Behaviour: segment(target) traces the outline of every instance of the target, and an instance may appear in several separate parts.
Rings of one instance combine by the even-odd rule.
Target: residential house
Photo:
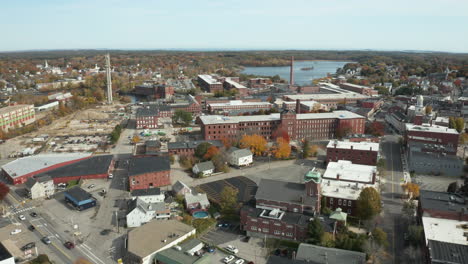
[[[161,192],[160,188],[151,188],[149,189],[139,189],[131,191],[132,200],[133,199],[140,199],[145,202],[148,203],[155,203],[164,202],[165,198],[165,194]]]
[[[48,176],[44,176],[40,177],[36,177],[28,178],[25,184],[26,190],[28,191],[30,199],[35,199],[39,198],[50,197],[54,194],[55,189],[52,177]]]
[[[184,183],[180,181],[178,181],[172,186],[172,190],[175,195],[184,195],[188,193],[192,193],[192,189],[189,186]]]
[[[210,203],[205,193],[191,194],[193,193],[186,193],[185,196],[185,203],[187,210],[192,211],[190,212],[201,210],[206,210],[210,207]]]
[[[213,173],[215,169],[214,165],[212,161],[205,161],[207,162],[202,162],[194,165],[192,169],[193,173],[196,175],[201,174],[204,178],[204,176],[208,176],[212,174]]]
[[[175,246],[185,240],[189,237],[195,235],[196,229],[190,226],[176,220],[158,221],[153,220],[128,232],[127,239],[127,252],[123,260],[124,263],[131,263],[148,264],[155,263],[155,257],[157,253]]]
[[[233,147],[231,147],[228,152],[229,152],[229,164],[233,166],[240,167],[251,165],[253,162],[253,156],[252,152],[248,149],[240,149]]]
[[[166,219],[170,218],[170,210],[166,208],[164,202],[152,203],[147,203],[142,200],[138,198],[129,201],[128,208],[128,212],[126,218],[127,227],[137,227],[154,219]]]

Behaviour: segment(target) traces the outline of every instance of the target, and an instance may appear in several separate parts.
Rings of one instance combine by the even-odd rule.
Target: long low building
[[[267,102],[245,102],[241,100],[232,100],[226,103],[214,103],[208,104],[208,109],[210,113],[218,113],[241,112],[239,113],[246,112],[250,112],[262,110],[269,110],[271,109],[273,105],[271,103]]]
[[[340,133],[363,134],[365,126],[365,118],[349,111],[336,111],[328,113],[318,113],[296,114],[295,112],[286,110],[279,114],[248,116],[234,116],[230,117],[217,115],[200,116],[199,119],[202,134],[206,140],[219,140],[236,138],[245,134],[258,134],[268,139],[270,139],[275,131],[279,128],[284,128],[288,133],[291,139],[296,140],[306,139],[311,140],[320,140],[334,138]]]

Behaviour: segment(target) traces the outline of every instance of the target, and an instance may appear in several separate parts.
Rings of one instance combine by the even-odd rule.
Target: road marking
[[[94,261],[97,262],[104,264],[106,263],[104,262],[92,252],[90,247],[87,245],[83,243],[77,248],[81,249],[82,252]]]

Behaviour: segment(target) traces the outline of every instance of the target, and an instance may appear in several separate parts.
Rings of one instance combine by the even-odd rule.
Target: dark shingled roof
[[[0,261],[2,261],[13,257],[10,253],[1,242],[0,245]]]
[[[77,186],[74,187],[64,192],[71,196],[75,199],[79,201],[83,201],[92,198],[92,195],[81,188]]]
[[[468,199],[468,197],[464,197],[458,194],[445,192],[440,192],[424,190],[421,189],[419,198],[421,207],[423,211],[431,210],[453,212],[461,212],[463,208],[468,208],[468,207],[465,203],[465,199]]]
[[[70,177],[77,176],[92,175],[99,174],[103,174],[107,173],[110,165],[114,155],[101,155],[99,156],[92,156],[89,158],[55,169],[37,175],[34,177],[38,178],[46,176],[50,176],[52,178]]]
[[[142,108],[138,108],[136,113],[136,117],[151,116],[155,116],[159,115],[159,111],[163,109],[163,106],[161,105],[146,105]]]
[[[316,197],[311,197],[306,195],[305,184],[289,182],[273,180],[269,179],[261,179],[255,198],[258,200],[260,199],[264,200],[273,201],[293,203],[300,204],[309,204],[315,206],[317,199]]]
[[[308,226],[309,220],[314,216],[308,216],[300,213],[286,212],[285,213],[281,219],[281,222],[284,223],[295,225],[303,226],[304,227]],[[265,209],[256,208],[248,205],[244,205],[241,210],[247,212],[250,217],[254,218],[263,218],[259,216],[263,211]]]
[[[168,157],[145,156],[143,157],[134,157],[130,160],[129,165],[128,175],[130,176],[153,172],[165,171],[170,170],[170,162]]]
[[[464,245],[444,242],[432,240],[428,240],[428,246],[430,254],[431,259],[431,263],[433,264],[460,263],[458,264],[468,263],[468,245]]]
[[[217,147],[222,147],[223,145],[221,141],[217,140],[208,140],[206,141],[199,141],[179,142],[169,142],[168,145],[168,149],[195,149],[198,145],[202,143],[207,142]]]
[[[161,193],[160,188],[151,188],[147,189],[142,189],[134,190],[131,192],[131,196],[145,196],[156,195],[160,195]]]
[[[361,252],[332,248],[323,247],[304,243],[301,243],[297,251],[296,258],[300,260],[306,261],[308,263],[320,264],[337,263],[366,264],[366,254]]]

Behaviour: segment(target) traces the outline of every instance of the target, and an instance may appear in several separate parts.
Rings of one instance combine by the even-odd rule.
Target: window
[[[333,198],[328,199],[330,200],[330,204],[333,205]]]
[[[257,229],[257,227],[255,226],[251,226],[251,230],[256,231]]]
[[[298,208],[293,208],[293,212],[297,212],[296,213],[299,211]]]
[[[275,230],[274,233],[275,235],[279,235],[282,233],[278,230]]]
[[[286,233],[286,236],[291,237],[293,236],[293,233]]]
[[[281,226],[281,224],[279,223],[274,223],[275,226]]]
[[[351,206],[351,200],[348,201],[348,206]]]
[[[261,230],[265,233],[268,233],[269,231],[269,229],[267,228],[263,228],[263,230]]]
[[[269,222],[268,221],[264,221],[261,223],[265,224],[269,224]]]
[[[342,200],[340,198],[338,201],[338,205],[341,205],[342,204]]]
[[[251,219],[251,222],[257,222],[257,219]]]

